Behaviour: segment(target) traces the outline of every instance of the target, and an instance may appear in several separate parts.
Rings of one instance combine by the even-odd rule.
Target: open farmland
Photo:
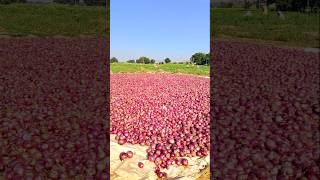
[[[211,80],[212,86],[211,92],[212,100],[211,106],[213,118],[212,124],[214,140],[212,148],[213,152],[212,161],[214,176],[221,179],[319,179],[319,160],[320,150],[319,139],[320,135],[319,128],[320,104],[319,106],[320,89],[319,54],[313,53],[307,53],[300,49],[287,49],[270,46],[235,42],[216,41],[211,48],[211,61],[216,63],[211,68],[212,76]]]
[[[11,4],[9,5],[0,5],[0,36],[52,36],[56,35],[63,36],[76,36],[83,35],[81,36],[108,37],[109,35],[109,18],[107,18],[108,12],[105,7],[87,6],[80,6],[57,4],[43,4],[39,5],[35,4]]]
[[[162,72],[175,73],[186,74],[190,74],[204,76],[210,77],[209,76],[210,67],[205,65],[201,65],[181,64],[175,64],[171,63],[167,64],[161,64],[157,65],[153,64],[143,64],[123,63],[113,63],[110,65],[110,69],[112,73],[141,73]]]
[[[105,119],[105,114],[108,104],[106,95],[108,91],[107,72],[108,65],[105,61],[107,45],[104,39],[92,38],[81,39],[77,38],[66,39],[62,38],[16,38],[12,39],[0,39],[0,163],[0,179],[83,179],[87,178],[98,179],[108,179],[108,154],[106,134],[108,128]]]
[[[163,73],[156,73],[152,74],[112,74],[110,83],[111,89],[111,128],[110,133],[116,135],[115,140],[121,145],[130,144],[147,147],[147,151],[142,152],[143,156],[141,160],[149,160],[157,168],[152,170],[160,177],[168,176],[173,179],[171,169],[174,167],[183,166],[187,167],[191,157],[205,157],[209,155],[210,145],[210,129],[209,125],[210,121],[209,114],[209,79],[205,78],[188,75],[178,75]],[[129,158],[124,149],[122,154],[117,154],[118,157],[117,161],[134,161]],[[121,163],[118,168],[126,165]],[[138,161],[137,163],[134,167],[138,168]],[[134,154],[139,152],[132,152]]]
[[[319,14],[306,14],[295,12],[284,12],[285,19],[283,20],[278,17],[275,11],[270,11],[267,16],[262,15],[261,11],[254,9],[251,10],[253,16],[245,17],[246,10],[239,8],[211,8],[211,23],[212,37],[224,39],[233,39],[238,38],[247,40],[251,40],[288,46],[307,47],[315,47],[320,48],[319,43],[320,37],[319,33],[320,25],[320,18]]]

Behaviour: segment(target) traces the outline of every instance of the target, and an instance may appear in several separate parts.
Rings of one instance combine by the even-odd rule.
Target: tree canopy
[[[111,63],[117,63],[118,61],[118,59],[116,57],[112,57],[110,60]]]
[[[142,56],[144,57],[140,57],[140,58],[136,60],[136,63],[146,64],[150,64],[150,62],[151,62],[149,58]]]
[[[190,59],[191,63],[196,63],[194,64],[201,65],[210,64],[210,56],[209,54],[201,53],[195,53],[195,55],[194,53]]]
[[[165,58],[164,62],[166,63],[170,63],[171,62],[170,58]]]

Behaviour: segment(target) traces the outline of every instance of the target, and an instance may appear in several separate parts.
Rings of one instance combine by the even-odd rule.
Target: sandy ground
[[[129,144],[119,145],[115,139],[115,135],[111,135],[110,140],[110,178],[113,180],[123,180],[127,179],[136,180],[154,180],[158,178],[154,172],[155,164],[147,160],[147,155],[146,151],[148,147],[147,146],[133,145]],[[204,158],[195,157],[191,158],[187,158],[189,162],[189,167],[175,166],[177,165],[170,166],[169,170],[162,170],[167,173],[170,180],[194,180],[198,179],[200,180],[209,179],[209,169],[210,157],[208,156]],[[125,160],[121,162],[119,158],[119,153],[131,150],[134,154],[133,158]],[[143,162],[145,167],[141,169],[137,166],[138,162]]]

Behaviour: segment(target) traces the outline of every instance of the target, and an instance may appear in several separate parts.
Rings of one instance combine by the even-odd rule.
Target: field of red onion
[[[110,114],[111,122],[111,134],[117,134],[116,138],[119,144],[129,143],[149,146],[145,156],[151,161],[155,163],[157,167],[154,172],[160,177],[166,176],[165,172],[161,172],[161,168],[167,168],[174,163],[178,165],[188,165],[188,160],[181,157],[206,156],[209,154],[210,144],[209,91],[209,79],[187,75],[157,74],[115,74],[111,75],[110,83],[111,91],[111,110]],[[119,158],[123,160],[127,157],[124,151]]]
[[[320,151],[319,142],[319,123],[320,107],[319,102],[320,92],[319,88],[320,80],[319,67],[320,63],[318,54],[305,52],[297,49],[286,49],[268,46],[233,42],[222,42],[216,41],[211,47],[211,56],[213,64],[211,71],[212,75],[211,81],[212,111],[212,128],[213,137],[212,156],[214,176],[223,179],[319,179],[319,155]]]
[[[108,89],[106,56],[107,48],[106,43],[100,39],[88,39],[24,38],[18,39],[0,39],[0,46],[0,150],[0,179],[85,179],[107,179],[108,175],[107,159],[108,154],[106,134],[108,128],[105,122],[106,116],[107,98],[106,93]]]

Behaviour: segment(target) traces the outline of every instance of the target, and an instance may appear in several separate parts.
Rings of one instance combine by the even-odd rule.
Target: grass
[[[102,7],[73,5],[51,4],[42,5],[30,4],[12,4],[8,5],[0,5],[0,35],[17,36],[25,36],[29,35],[40,36],[50,36],[54,35],[71,36],[77,36],[81,35],[90,36],[100,36],[105,37],[109,36],[109,9]],[[233,39],[237,38],[244,39],[280,43],[291,46],[304,47],[320,47],[319,42],[319,20],[320,22],[319,14],[304,14],[296,12],[284,12],[286,19],[282,20],[276,16],[276,12],[270,11],[267,16],[262,15],[261,11],[252,10],[252,17],[244,17],[246,10],[238,8],[211,8],[211,32],[214,37],[222,39]]]
[[[0,5],[0,35],[17,36],[25,36],[29,35],[40,36],[50,36],[54,35],[71,36],[76,36],[80,35],[89,36],[99,36],[106,37],[109,31],[107,27],[110,18],[107,19],[107,11],[105,7],[85,6],[76,5],[76,6],[71,5],[53,4],[40,5],[32,4],[11,4],[9,5]]]
[[[304,14],[296,12],[284,12],[285,18],[284,20],[280,19],[274,11],[270,11],[268,15],[264,16],[261,11],[253,9],[251,17],[246,17],[243,15],[247,12],[243,9],[237,8],[211,8],[211,32],[213,37],[224,39],[233,38],[254,39],[260,41],[270,41],[279,42],[290,46],[305,47],[319,47],[319,14]]]
[[[204,76],[209,76],[209,72],[210,72],[209,66],[202,65],[200,66],[195,65],[179,64],[161,64],[157,66],[153,64],[140,64],[120,63],[111,63],[110,68],[112,73],[140,73],[161,72],[177,73],[186,74],[190,74]]]

